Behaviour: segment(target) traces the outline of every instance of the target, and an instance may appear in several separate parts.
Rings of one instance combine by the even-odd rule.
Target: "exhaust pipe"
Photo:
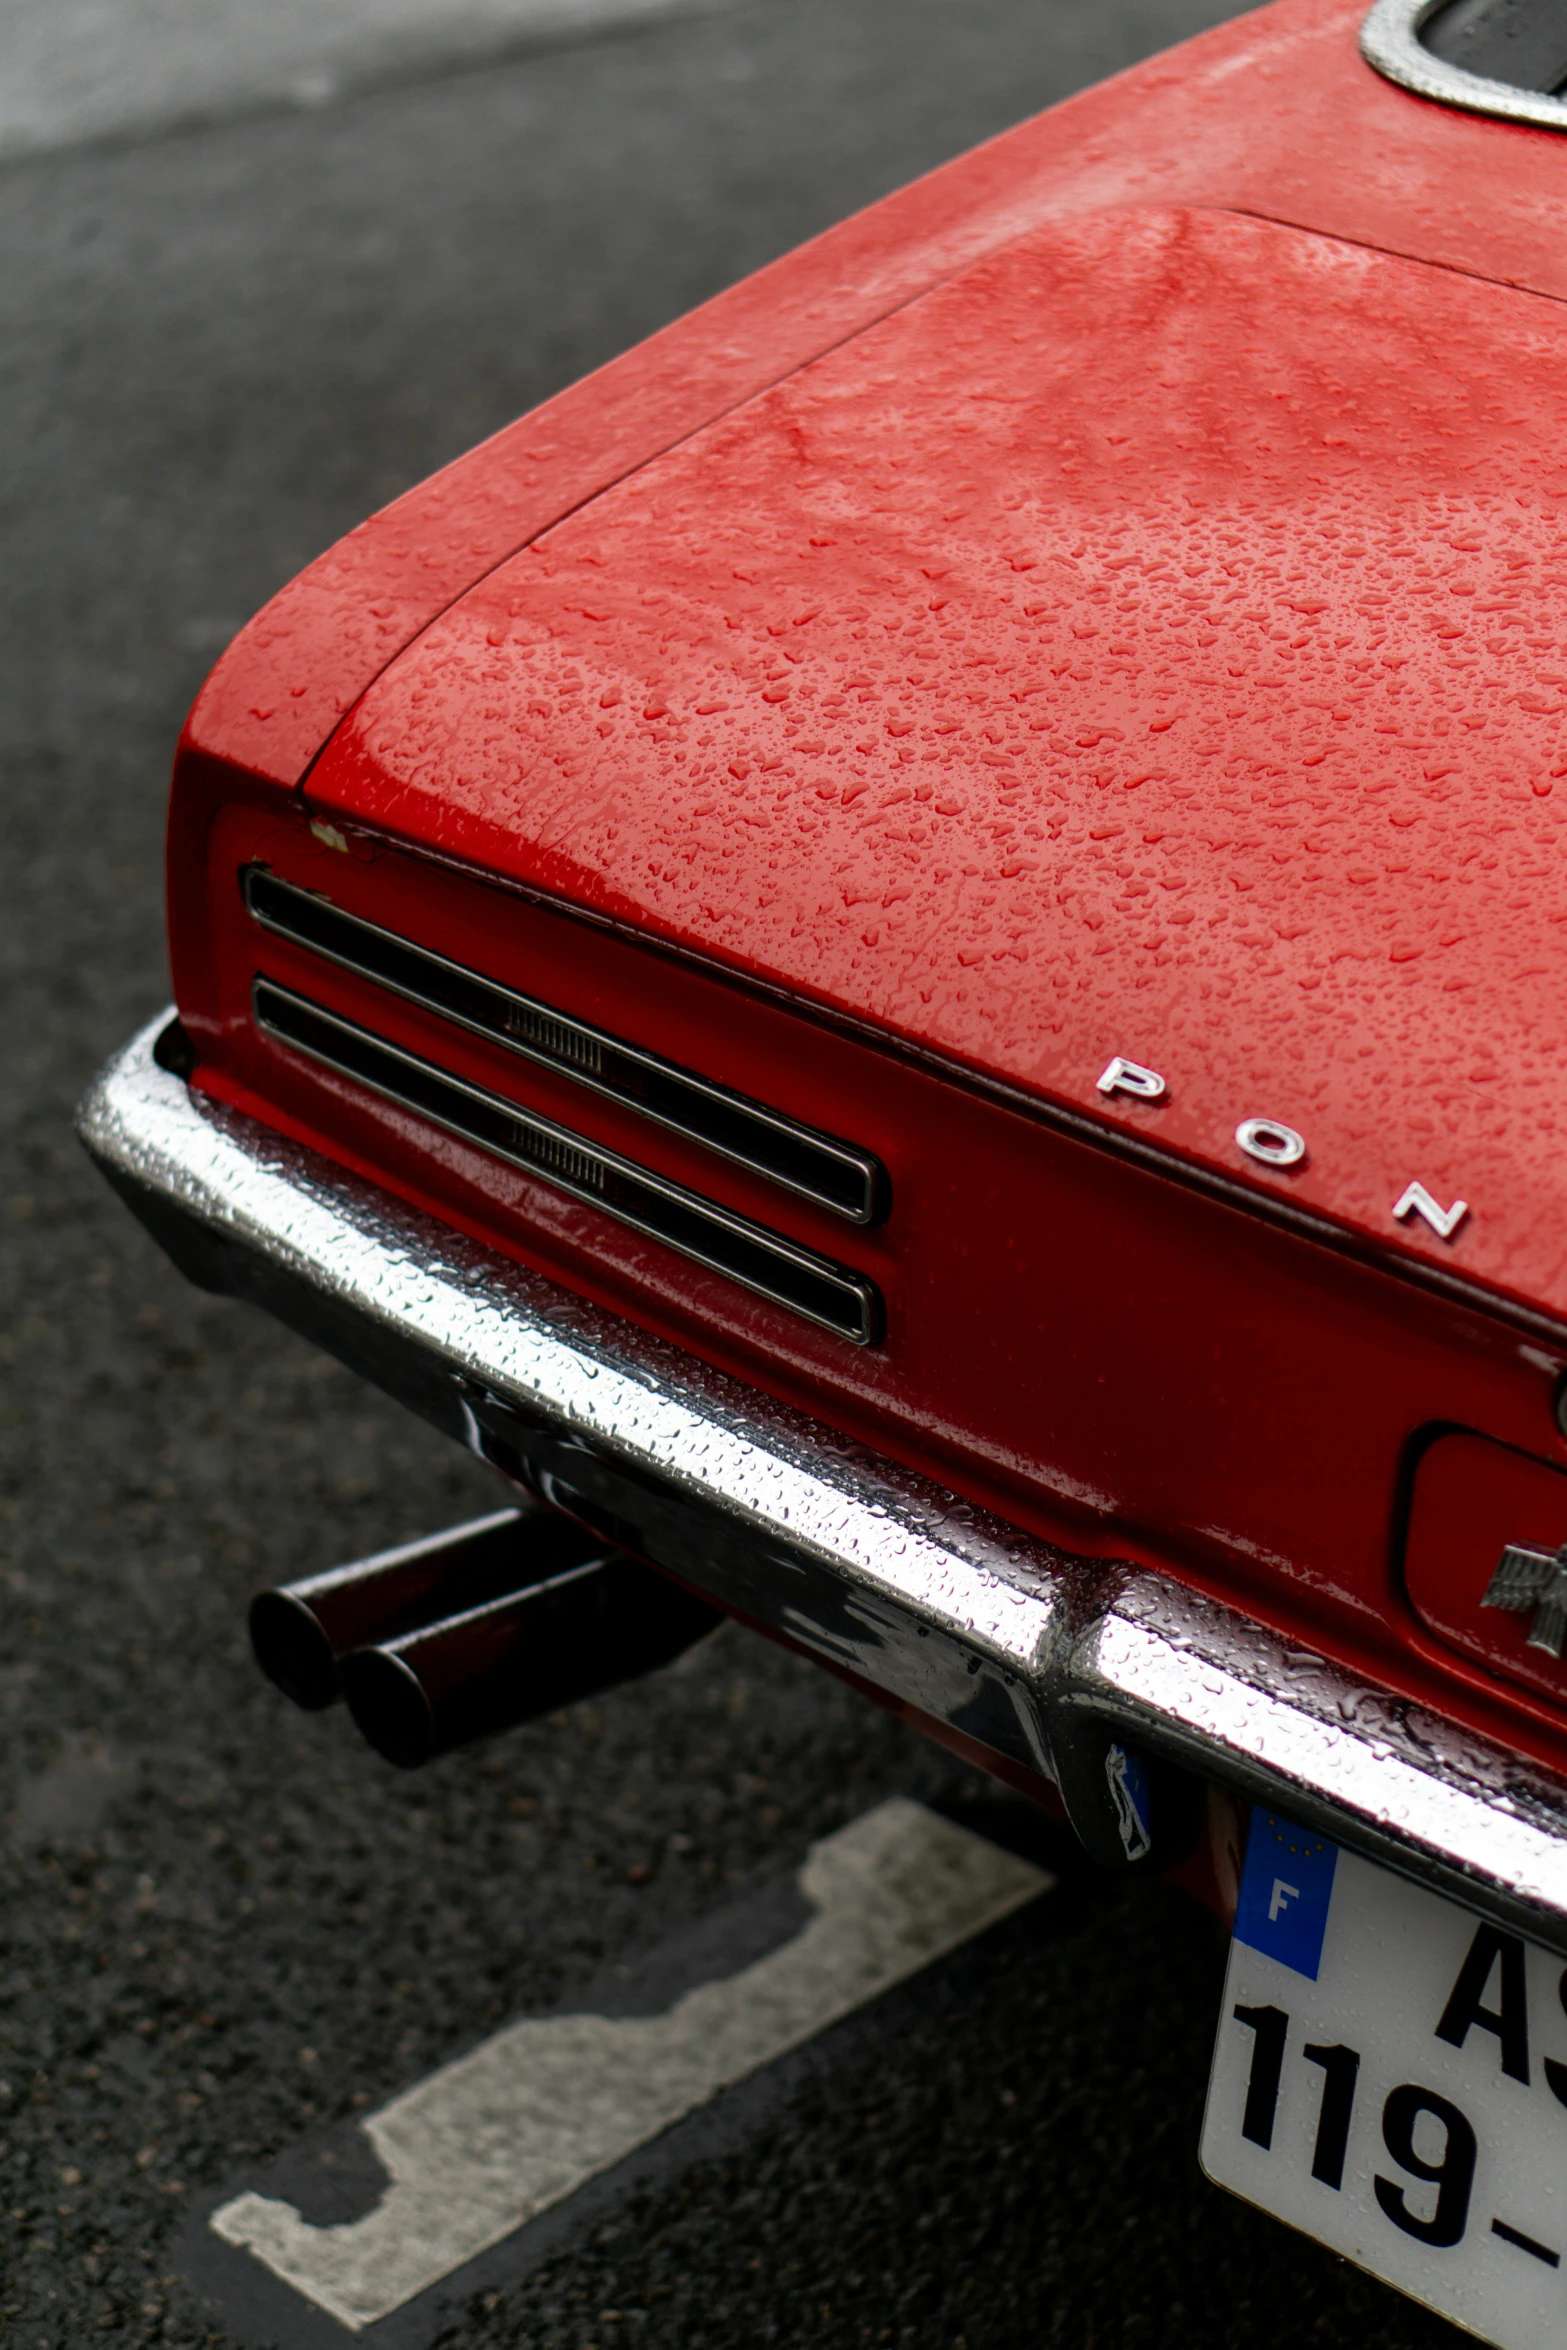
[[[598,1555],[506,1596],[356,1651],[342,1662],[343,1687],[354,1722],[372,1747],[394,1765],[411,1769],[472,1740],[521,1724],[656,1669],[690,1647],[723,1620],[722,1613],[658,1572],[621,1553],[602,1554]]]
[[[399,1636],[431,1620],[475,1609],[603,1555],[605,1543],[549,1509],[510,1509],[259,1594],[248,1611],[251,1643],[260,1668],[285,1695],[307,1711],[327,1708],[342,1695],[341,1661],[353,1650]]]

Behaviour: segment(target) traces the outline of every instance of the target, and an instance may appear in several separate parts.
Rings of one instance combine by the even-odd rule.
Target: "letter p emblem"
[[[1149,1101],[1161,1099],[1166,1091],[1166,1081],[1159,1073],[1119,1056],[1112,1058],[1096,1082],[1096,1089],[1108,1097],[1122,1092]]]

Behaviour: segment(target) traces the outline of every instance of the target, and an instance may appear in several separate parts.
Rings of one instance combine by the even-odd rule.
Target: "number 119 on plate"
[[[1201,2143],[1207,2175],[1504,2350],[1560,2350],[1567,2341],[1567,1969],[1560,1958],[1260,1807],[1253,1813]]]

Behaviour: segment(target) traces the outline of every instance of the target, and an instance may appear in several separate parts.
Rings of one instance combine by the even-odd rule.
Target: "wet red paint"
[[[1459,1424],[1546,1454],[1567,1323],[1556,957],[1567,768],[1561,505],[1567,493],[1567,144],[1425,103],[1380,82],[1355,52],[1360,10],[1287,2],[1044,117],[789,259],[523,422],[326,556],[239,641],[195,710],[175,796],[170,885],[177,989],[212,1088],[590,1295],[1072,1547],[1148,1558],[1395,1685],[1562,1762],[1548,1684],[1501,1690],[1488,1651],[1412,1614],[1399,1580],[1399,1470],[1431,1427]],[[476,967],[882,1154],[894,1182],[890,1222],[860,1235],[342,976],[257,943],[233,877],[253,855]],[[887,1346],[862,1354],[260,1043],[246,1005],[257,967],[875,1277],[888,1298]],[[1245,1117],[1285,1120],[1308,1144],[1299,1169],[1264,1170],[1233,1139]],[[1449,1240],[1391,1211],[1411,1180],[1469,1211]],[[1114,1053],[1164,1074],[1159,1103],[1096,1090]],[[312,815],[350,852],[311,842]]]
[[[1023,239],[636,476],[504,566],[422,637],[343,726],[309,783],[310,802],[689,945],[970,1065],[1134,1125],[1163,1144],[1567,1314],[1567,1221],[1541,1215],[1567,1148],[1567,996],[1557,976],[1567,904],[1556,879],[1567,818],[1567,553],[1567,317],[1557,304],[1230,214],[1113,214]],[[1309,1152],[1288,1175],[1252,1166],[1233,1138],[1244,1118],[1284,1120]],[[1451,1241],[1391,1211],[1411,1180],[1472,1210]],[[1162,1104],[1099,1096],[1095,1081],[1118,1052],[1166,1076]]]
[[[967,264],[1033,227],[1119,205],[1221,204],[1561,297],[1567,294],[1567,248],[1560,231],[1567,166],[1557,134],[1460,114],[1385,83],[1357,54],[1361,0],[1281,0],[1025,123],[780,260],[559,396],[375,515],[286,587],[219,662],[192,715],[191,741],[273,780],[297,783],[341,716],[404,645],[480,575],[613,482]]]
[[[1542,1700],[1498,1699],[1481,1667],[1425,1635],[1397,1585],[1400,1462],[1424,1429],[1453,1422],[1486,1428],[1524,1451],[1553,1447],[1551,1352],[1502,1318],[1438,1297],[1160,1173],[1016,1096],[1009,1100],[614,932],[354,834],[345,853],[314,838],[303,815],[225,805],[210,828],[205,886],[178,934],[195,986],[181,996],[203,1055],[202,1085],[504,1252],[1070,1551],[1143,1560],[1228,1599],[1358,1669],[1567,1767],[1567,1737]],[[876,1152],[891,1176],[890,1216],[860,1232],[627,1111],[255,928],[242,914],[238,875],[250,860],[430,948]],[[248,990],[258,971],[473,1081],[871,1276],[887,1301],[886,1344],[859,1350],[628,1230],[597,1210],[268,1044],[252,1026]]]
[[[1480,1659],[1513,1680],[1554,1697],[1561,1688],[1563,1664],[1547,1650],[1529,1646],[1534,1613],[1485,1606],[1485,1595],[1507,1546],[1523,1546],[1552,1554],[1567,1541],[1567,1478],[1560,1466],[1471,1434],[1445,1432],[1421,1455],[1415,1475],[1404,1571],[1409,1598],[1423,1622],[1464,1655]]]

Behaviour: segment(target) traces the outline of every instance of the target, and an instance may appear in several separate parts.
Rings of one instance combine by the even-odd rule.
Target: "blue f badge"
[[[1253,1811],[1233,1938],[1314,1981],[1318,1975],[1339,1848],[1333,1843],[1255,1805]]]

